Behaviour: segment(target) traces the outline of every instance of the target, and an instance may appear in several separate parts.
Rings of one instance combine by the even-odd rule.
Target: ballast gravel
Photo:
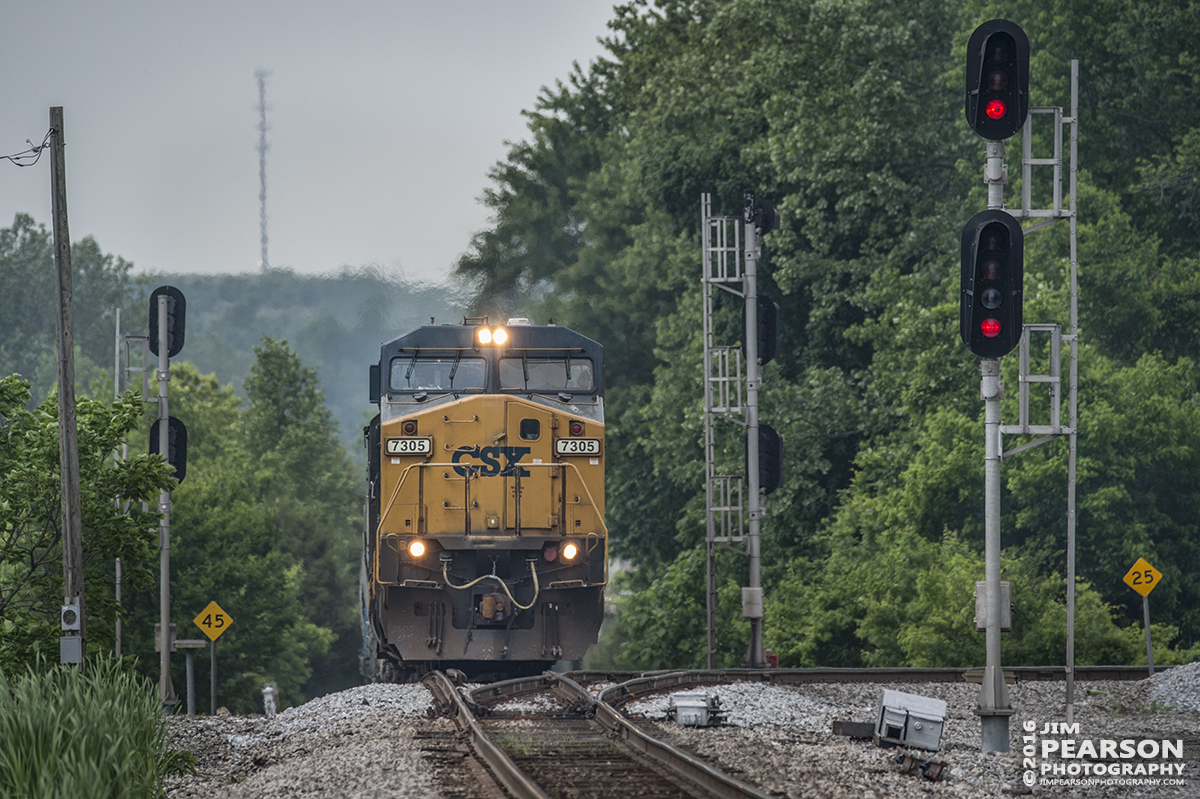
[[[432,728],[449,733],[454,727],[448,719],[426,719],[432,697],[422,685],[365,685],[319,698],[269,718],[262,716],[177,717],[172,720],[173,748],[192,752],[198,759],[198,775],[173,778],[167,786],[167,796],[242,799],[253,797],[374,797],[412,799],[441,795],[430,765],[423,760],[415,739],[418,730]]]
[[[669,693],[643,698],[624,706],[625,713],[641,715],[643,724],[675,744],[771,794],[790,799],[985,799],[1015,795],[1117,799],[1132,797],[1200,797],[1200,662],[1132,682],[1076,682],[1075,692],[1076,733],[1044,733],[1046,725],[1065,722],[1065,685],[1061,682],[1020,682],[1009,686],[1015,715],[1010,718],[1011,752],[981,754],[979,719],[974,713],[980,687],[969,683],[768,685],[760,683],[734,683],[713,687],[727,715],[723,727],[691,729],[664,720]],[[435,767],[417,745],[422,738],[454,731],[448,718],[427,718],[431,697],[421,685],[369,685],[322,697],[271,718],[226,716],[173,719],[174,747],[197,754],[200,776],[176,778],[168,785],[168,797],[442,797],[470,795],[439,783]],[[939,699],[949,705],[940,751],[910,753],[947,764],[941,781],[901,773],[895,759],[907,750],[877,748],[871,742],[832,735],[833,720],[872,722],[884,687]],[[1166,764],[1182,771],[1176,775],[1080,776],[1054,775],[1054,769],[1086,762],[1042,752],[1045,743],[1067,741],[1184,741],[1182,758],[1095,760],[1108,766]],[[504,703],[509,712],[544,710],[539,701]],[[1034,756],[1027,761],[1023,747],[1033,745]],[[1033,785],[1026,785],[1025,773],[1032,772]]]
[[[981,753],[980,720],[974,713],[980,686],[966,683],[880,684],[817,684],[789,687],[742,682],[713,687],[726,714],[723,727],[689,728],[665,721],[669,693],[624,704],[623,712],[650,720],[649,728],[668,741],[773,794],[794,799],[918,799],[935,796],[975,799],[1011,795],[1094,797],[1200,797],[1200,663],[1194,663],[1139,681],[1076,682],[1074,717],[1079,731],[1064,733],[1046,725],[1065,723],[1065,682],[1022,682],[1009,686],[1014,715],[1010,719],[1011,750],[1007,753]],[[873,742],[832,735],[833,721],[873,722],[884,687],[948,702],[939,752],[874,747]],[[1176,773],[1168,776],[1154,772],[1096,776],[1082,773],[1082,764],[1093,758],[1063,757],[1057,751],[1043,752],[1043,740],[1058,750],[1063,740],[1091,741],[1096,748],[1103,740],[1143,742],[1183,741],[1183,757],[1103,759],[1104,769],[1169,764]],[[906,753],[947,765],[942,781],[901,773],[895,759]]]

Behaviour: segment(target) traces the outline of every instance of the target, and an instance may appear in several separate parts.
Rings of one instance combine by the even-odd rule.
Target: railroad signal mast
[[[1074,514],[1077,347],[1076,211],[1078,61],[1071,61],[1071,117],[1064,119],[1061,108],[1033,108],[1029,106],[1030,50],[1028,37],[1016,23],[994,19],[979,26],[968,39],[964,109],[969,126],[986,141],[985,182],[988,188],[988,209],[974,216],[961,231],[960,336],[970,351],[981,358],[981,395],[985,403],[985,587],[981,601],[985,623],[986,667],[976,712],[981,717],[983,751],[1009,751],[1009,718],[1013,713],[1000,663],[1001,606],[1000,543],[1000,460],[1065,435],[1069,442],[1068,506],[1067,511],[1068,567],[1067,722],[1073,722]],[[1023,324],[1024,235],[1063,219],[1070,220],[1070,334],[1062,335],[1059,325]],[[1001,425],[1000,358],[1020,347],[1019,425]],[[1002,190],[1007,179],[1004,140],[1023,130],[1021,209],[1005,210]],[[1054,158],[1033,159],[1029,119],[1035,114],[1054,114]],[[1033,166],[1054,166],[1052,208],[1033,209],[1031,179]],[[1032,425],[1029,419],[1029,386],[1033,383],[1048,383],[1050,402],[1050,425]],[[1030,374],[1030,335],[1038,331],[1051,333],[1049,375]],[[1060,423],[1061,383],[1059,350],[1063,339],[1070,342],[1069,425]],[[1069,211],[1062,208],[1062,122],[1071,123]],[[1002,435],[1041,434],[1040,438],[1004,453]],[[1047,221],[1023,229],[1015,217],[1049,217]]]
[[[1024,125],[1028,107],[1028,39],[1017,24],[995,19],[980,26],[971,35],[967,50],[965,111],[970,128],[986,139],[988,209],[970,220],[962,233],[962,280],[960,306],[960,334],[970,350],[981,358],[981,394],[985,402],[985,620],[986,666],[976,711],[981,718],[983,751],[1009,751],[1009,717],[1014,713],[1001,668],[1000,491],[1000,358],[1014,349],[1022,334],[1021,311],[1023,235],[1018,222],[1003,210],[1004,141]]]
[[[126,390],[130,387],[132,374],[141,372],[143,402],[154,407],[149,446],[150,454],[162,453],[175,471],[175,478],[182,482],[186,473],[187,430],[182,421],[169,415],[168,389],[170,374],[170,358],[177,356],[184,345],[186,302],[183,292],[173,286],[159,286],[149,297],[148,336],[121,336],[119,310],[116,316],[117,366],[124,380],[118,379],[116,388],[119,395],[122,381]],[[169,619],[170,599],[170,514],[172,509],[171,492],[161,491],[157,508],[161,514],[160,533],[160,629],[164,631],[160,645],[159,699],[165,712],[169,712],[177,701],[170,673],[170,653],[176,649]],[[158,367],[155,371],[158,387],[157,397],[149,397],[150,354],[158,357]],[[131,346],[135,344],[141,344],[141,367],[131,364]],[[120,585],[121,565],[119,559],[116,565],[118,582],[116,599],[120,602]],[[117,628],[117,651],[120,652],[121,630]],[[122,354],[125,366],[121,370]]]
[[[764,513],[765,497],[782,484],[782,438],[772,427],[758,423],[758,396],[762,383],[762,367],[778,354],[778,305],[757,293],[757,270],[763,235],[779,227],[779,215],[773,206],[746,190],[742,217],[714,216],[710,194],[702,194],[702,229],[705,372],[705,469],[707,573],[707,668],[716,668],[716,609],[717,605],[716,550],[721,546],[749,558],[749,584],[742,589],[742,615],[750,622],[750,640],[744,666],[763,669],[768,666],[762,636],[763,602],[759,525]],[[725,419],[745,429],[746,476],[716,474],[717,419]],[[715,290],[724,291],[742,300],[742,344],[717,344]]]

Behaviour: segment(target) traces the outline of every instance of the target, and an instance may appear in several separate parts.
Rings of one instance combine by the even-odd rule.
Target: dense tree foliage
[[[0,229],[0,375],[18,373],[31,383],[31,397],[39,403],[56,386],[56,276],[50,232],[27,214],[17,214],[10,228]],[[77,347],[76,368],[77,385],[86,392],[91,380],[101,377],[112,362],[116,310],[120,308],[126,317],[139,312],[144,323],[145,281],[131,275],[132,263],[102,252],[94,238],[88,237],[72,245],[74,339]]]
[[[0,378],[0,641],[0,669],[13,674],[41,658],[57,658],[57,640],[61,634],[59,614],[63,596],[62,538],[62,511],[57,394],[29,411],[30,384],[17,376]],[[112,455],[126,435],[137,428],[142,402],[129,394],[111,405],[81,398],[76,407],[79,454],[81,509],[87,644],[89,652],[98,652],[112,647],[117,610],[112,591],[112,559],[124,558],[130,565],[124,576],[127,586],[150,586],[153,575],[145,566],[157,550],[159,516],[155,513],[140,513],[141,501],[156,501],[158,491],[174,485],[171,470],[159,456],[139,455],[115,463]],[[123,514],[117,503],[134,505],[133,514]]]
[[[184,638],[198,637],[191,618],[214,599],[235,621],[218,643],[218,701],[244,713],[253,710],[264,683],[275,681],[286,704],[357,683],[361,635],[357,596],[357,568],[361,499],[356,475],[338,438],[312,369],[304,366],[285,342],[265,336],[246,381],[247,408],[233,390],[185,362],[172,367],[171,409],[189,428],[188,477],[173,494],[172,535],[172,614]],[[149,591],[133,597],[132,647],[153,670],[152,642],[145,633],[158,617],[158,592]],[[173,677],[178,695],[183,693],[182,663]],[[202,686],[207,683],[207,663],[196,663]]]
[[[186,348],[172,364],[170,411],[189,427],[189,478],[172,494],[172,616],[182,638],[198,637],[190,619],[214,598],[235,618],[236,629],[221,638],[219,701],[237,710],[255,709],[264,682],[276,681],[287,704],[357,683],[361,628],[357,590],[363,480],[350,461],[361,458],[360,427],[365,420],[367,368],[381,343],[434,317],[451,322],[454,296],[443,288],[415,285],[371,267],[321,276],[300,276],[282,269],[254,275],[133,275],[131,263],[102,251],[91,237],[73,245],[77,393],[111,397],[115,310],[127,335],[145,332],[149,288],[167,283],[182,288],[188,301]],[[53,650],[61,579],[61,551],[58,530],[56,417],[52,405],[35,406],[56,384],[54,253],[48,231],[27,215],[18,215],[10,228],[0,230],[0,375],[16,371],[28,380],[6,379],[3,398],[7,453],[4,563],[0,576],[3,651],[20,662],[35,651]],[[151,633],[158,618],[157,514],[142,512],[139,500],[127,525],[149,539],[118,532],[92,512],[89,543],[89,641],[111,648],[116,614],[114,556],[124,560],[124,651],[138,655],[147,674],[158,669]],[[145,452],[148,423],[140,401],[127,399],[115,404],[80,401],[81,434],[106,442],[107,455],[127,435],[133,452]],[[156,507],[158,483],[142,474],[152,462],[141,456],[95,475],[94,495],[137,495]],[[176,656],[174,680],[178,695],[184,692],[183,658]],[[208,661],[197,658],[198,683],[207,685]]]
[[[116,313],[120,309],[124,335],[144,335],[147,329],[148,293],[158,285],[172,285],[182,290],[187,300],[186,345],[181,357],[235,385],[238,393],[255,360],[253,348],[265,334],[288,339],[301,357],[316,370],[342,441],[354,443],[351,451],[358,457],[357,438],[366,420],[366,370],[382,342],[435,318],[440,322],[456,321],[458,298],[444,287],[416,284],[374,266],[341,269],[325,275],[298,275],[283,268],[255,274],[203,275],[134,271],[131,262],[103,252],[94,238],[88,237],[72,245],[77,391],[110,397]],[[31,382],[34,401],[41,401],[55,386],[55,272],[50,232],[28,215],[18,214],[9,228],[0,229],[0,375],[18,373]],[[136,362],[141,352],[135,347],[132,354]]]
[[[958,236],[964,221],[985,205],[981,144],[962,120],[962,62],[970,30],[997,14],[1020,23],[1032,39],[1032,105],[1068,105],[1068,61],[1080,59],[1079,277],[1078,660],[1132,663],[1140,654],[1140,600],[1119,579],[1139,555],[1165,573],[1152,601],[1158,661],[1197,656],[1200,636],[1200,492],[1193,477],[1200,471],[1200,211],[1200,65],[1192,49],[1200,3],[1018,0],[997,5],[940,0],[634,0],[615,7],[607,56],[544,92],[528,116],[530,134],[495,169],[483,200],[495,216],[456,268],[473,293],[472,312],[565,323],[604,343],[607,357],[608,503],[613,552],[637,567],[622,581],[608,665],[682,667],[703,663],[704,542],[699,193],[712,192],[719,210],[737,215],[746,187],[777,203],[784,226],[768,236],[759,289],[782,305],[783,353],[766,368],[761,417],[785,435],[785,485],[770,496],[763,534],[767,642],[787,665],[961,665],[981,660],[982,638],[973,630],[973,582],[982,576],[982,416],[976,359],[957,340]],[[237,625],[222,640],[220,702],[248,711],[269,679],[290,702],[355,680],[358,489],[343,446],[364,422],[365,369],[381,342],[434,316],[449,320],[455,298],[365,269],[312,279],[277,270],[256,276],[140,276],[89,238],[74,244],[77,370],[81,390],[105,375],[117,307],[126,332],[144,330],[147,288],[168,282],[189,297],[187,363],[173,363],[171,408],[189,428],[189,479],[175,491],[172,524],[173,615],[182,632],[209,599],[221,601]],[[53,404],[34,407],[54,386],[53,268],[49,232],[21,214],[0,235],[0,373],[21,372],[33,386],[6,379],[0,397],[6,439],[0,619],[4,640],[31,652],[52,646],[54,597]],[[1059,440],[1004,462],[1004,576],[1014,584],[1014,631],[1004,637],[1005,662],[1061,663],[1065,623],[1066,448]],[[154,669],[150,631],[157,618],[151,512],[122,522],[101,507],[105,496],[150,497],[167,478],[158,461],[141,459],[119,469],[102,459],[138,419],[136,399],[79,405],[92,493],[93,644],[102,645],[115,610],[105,571],[121,553],[130,590],[126,645]],[[1058,223],[1026,237],[1026,322],[1068,322],[1067,225]],[[738,612],[745,559],[720,552],[720,661],[740,663],[747,629]],[[743,448],[732,425],[719,439],[720,470],[741,472]],[[724,296],[717,320],[732,341],[739,308]],[[1042,116],[1033,127],[1035,153],[1053,151]],[[1019,170],[1011,159],[1007,197],[1020,196]],[[1015,358],[1005,359],[1004,382],[1017,386]],[[1004,402],[1005,421],[1016,416],[1015,388]],[[1032,188],[1043,206],[1049,189],[1039,177]]]
[[[1152,603],[1165,657],[1187,657],[1200,632],[1195,480],[1200,449],[1196,254],[1200,63],[1190,51],[1200,8],[1195,2],[1082,5],[1064,0],[995,4],[883,0],[637,0],[617,7],[606,57],[545,92],[528,116],[530,133],[495,170],[484,200],[496,215],[456,270],[474,289],[477,310],[501,309],[573,326],[605,343],[608,364],[608,500],[614,552],[635,561],[617,636],[629,665],[665,667],[702,664],[704,559],[699,198],[707,190],[734,216],[745,188],[776,201],[784,226],[767,238],[759,289],[782,304],[783,354],[766,369],[761,417],[785,435],[786,485],[771,496],[764,528],[767,642],[787,665],[958,665],[982,660],[982,636],[973,631],[973,582],[982,576],[983,435],[976,360],[958,341],[958,235],[968,216],[985,206],[981,142],[962,119],[963,60],[970,31],[999,15],[1022,24],[1033,44],[1031,105],[1069,105],[1069,59],[1080,60],[1080,387],[1077,652],[1080,662],[1137,659],[1141,601],[1119,579],[1139,555],[1158,565],[1166,576]],[[1066,446],[1059,440],[1004,462],[1004,574],[1014,585],[1014,632],[1004,638],[1006,662],[1062,663],[1065,629]],[[1068,324],[1068,255],[1065,223],[1027,236],[1025,321]],[[745,634],[736,604],[745,561],[721,554],[721,658],[740,663]],[[736,430],[728,430],[719,449],[723,467],[737,474],[743,457]],[[1016,417],[1016,357],[1004,362],[1006,421]],[[1050,126],[1040,116],[1032,123],[1035,154],[1052,151]],[[737,306],[723,302],[720,325],[737,325]],[[1034,177],[1035,203],[1048,203],[1048,181]],[[1010,166],[1009,198],[1020,192],[1019,166]],[[1043,393],[1035,412],[1043,423],[1050,409]],[[1035,359],[1046,359],[1044,340],[1034,339]]]
[[[359,445],[361,428],[373,414],[367,414],[367,365],[378,358],[380,344],[434,318],[440,323],[462,321],[453,295],[443,287],[417,285],[373,266],[356,269],[345,268],[326,275],[299,275],[284,269],[255,274],[221,275],[159,274],[152,285],[169,284],[182,289],[188,301],[187,344],[180,357],[194,363],[203,374],[215,373],[222,383],[232,383],[239,396],[247,397],[241,388],[256,360],[254,348],[265,334],[287,341],[308,367],[315,370],[341,441],[346,442],[356,457],[363,451]],[[144,329],[146,309],[139,306],[138,316],[122,324],[129,331]]]

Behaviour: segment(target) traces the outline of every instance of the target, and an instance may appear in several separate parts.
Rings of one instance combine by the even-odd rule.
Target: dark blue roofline
[[[597,391],[587,393],[603,396],[603,347],[597,342],[569,328],[551,325],[491,325],[487,328],[504,327],[510,339],[502,346],[477,344],[476,334],[481,325],[428,325],[415,328],[382,345],[380,363],[382,375],[388,374],[388,363],[403,352],[410,355],[414,349],[429,350],[441,350],[472,349],[490,362],[492,374],[499,355],[525,353],[528,358],[547,357],[589,357],[593,362]]]

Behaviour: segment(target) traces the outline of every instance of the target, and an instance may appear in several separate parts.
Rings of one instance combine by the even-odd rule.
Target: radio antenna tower
[[[266,135],[268,128],[266,119],[265,80],[271,73],[267,70],[259,69],[255,74],[258,83],[260,120],[259,121],[259,137],[258,151],[259,155],[260,203],[261,255],[259,264],[261,272],[269,271],[266,202],[266,155],[268,148]]]

